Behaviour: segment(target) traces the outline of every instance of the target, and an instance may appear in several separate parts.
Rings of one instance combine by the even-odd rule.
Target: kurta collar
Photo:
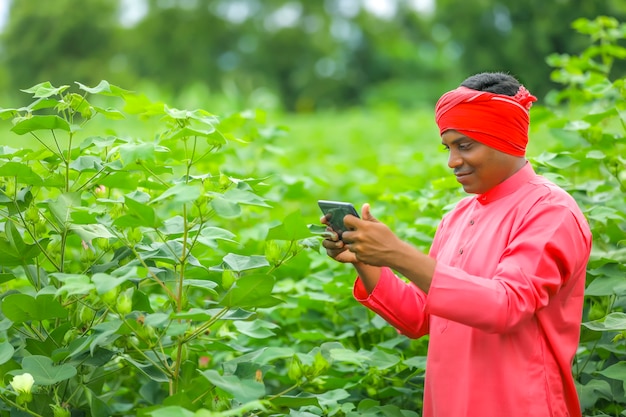
[[[484,205],[488,204],[512,193],[536,176],[536,175],[530,163],[526,162],[526,164],[516,173],[491,189],[484,193],[476,196],[478,202]]]

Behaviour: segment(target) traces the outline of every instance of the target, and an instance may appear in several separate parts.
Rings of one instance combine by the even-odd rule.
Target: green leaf
[[[0,119],[1,119],[5,120],[13,117],[17,115],[20,109],[10,108],[0,108]]]
[[[165,113],[171,118],[175,120],[181,120],[190,119],[198,121],[203,123],[207,125],[211,125],[219,123],[219,121],[216,116],[206,111],[201,109],[197,109],[192,111],[188,110],[181,110],[174,108],[168,107],[167,104],[164,108]]]
[[[157,409],[153,411],[147,412],[148,415],[152,417],[193,417],[197,414],[184,408],[179,406],[164,406]]]
[[[566,169],[579,162],[577,159],[572,158],[569,154],[564,152],[562,153],[556,154],[544,152],[536,158],[537,161],[547,166],[559,169]]]
[[[80,207],[81,203],[81,198],[80,193],[63,193],[56,198],[56,200],[49,201],[48,205],[54,217],[57,221],[59,226],[64,229],[67,229],[69,223],[71,218],[71,214],[74,207]]]
[[[101,273],[95,273],[91,278],[97,293],[100,295],[104,294],[113,289],[119,286],[125,282],[137,278],[137,270],[136,266],[131,268],[121,268],[114,270],[111,274]]]
[[[91,282],[89,276],[80,274],[53,273],[49,275],[64,283],[61,287],[57,289],[55,296],[63,295],[65,296],[78,295],[88,295],[96,287]]]
[[[266,203],[263,198],[254,193],[250,191],[237,188],[235,188],[227,191],[220,196],[227,201],[229,201],[240,204],[250,205],[270,208],[271,206]]]
[[[5,225],[5,233],[7,237],[7,240],[14,252],[14,253],[19,254],[23,253],[26,247],[26,245],[23,240],[20,233],[18,232],[16,227],[13,222],[6,222]]]
[[[266,238],[268,240],[282,240],[291,241],[303,239],[309,237],[311,237],[312,233],[309,229],[306,222],[303,218],[300,211],[295,211],[286,216],[281,224],[270,229]]]
[[[609,219],[616,220],[623,220],[623,214],[615,208],[608,206],[599,206],[595,205],[586,214],[589,219],[597,220],[602,223],[606,223]]]
[[[601,122],[607,118],[618,116],[618,112],[616,108],[613,107],[601,112],[595,113],[591,113],[582,118],[584,120],[592,125],[596,125]]]
[[[613,397],[610,384],[605,379],[595,379],[589,380],[586,384],[577,386],[577,390],[579,393],[581,404],[584,409],[590,409],[595,405],[598,399],[603,398],[607,400],[612,400]]]
[[[149,98],[142,94],[132,94],[124,97],[125,101],[124,111],[131,114],[138,114],[145,116],[164,115],[165,104],[161,102],[152,102]]]
[[[270,329],[276,329],[281,327],[276,324],[264,320],[258,319],[251,321],[236,321],[233,323],[236,329],[241,333],[252,338],[259,339],[264,339],[277,335]]]
[[[238,217],[242,212],[241,206],[238,203],[229,201],[219,197],[212,199],[210,205],[220,217],[228,219]]]
[[[189,185],[180,183],[169,188],[164,192],[156,198],[151,201],[150,204],[153,204],[172,197],[172,202],[182,203],[186,203],[194,201],[199,198],[202,192],[202,187],[195,185]]]
[[[165,262],[172,265],[179,264],[183,254],[183,244],[179,241],[168,241],[163,243],[157,242],[154,243],[149,246],[142,245],[137,247],[141,250],[141,255],[144,260],[152,259],[152,260]],[[186,259],[187,263],[194,266],[203,267],[194,256],[187,254]]]
[[[269,266],[269,263],[265,257],[257,255],[247,256],[230,253],[223,257],[223,265],[225,265],[227,269],[238,272],[253,269]]]
[[[93,333],[88,344],[90,351],[90,355],[93,357],[98,346],[105,346],[114,341],[120,336],[117,333],[123,322],[120,320],[116,321],[111,321],[100,323],[93,327]],[[73,356],[81,352],[81,347],[71,354]]]
[[[224,296],[220,304],[227,307],[231,307],[250,308],[259,307],[259,308],[272,306],[281,302],[270,296],[275,282],[275,278],[271,276],[263,274],[253,274],[244,276],[236,280],[234,284]]]
[[[113,413],[107,403],[98,397],[91,389],[85,388],[85,394],[90,405],[91,417],[110,417]]]
[[[99,113],[103,115],[104,115],[105,118],[112,120],[120,120],[125,119],[125,115],[123,113],[116,109],[112,108],[104,108],[96,106],[94,106],[94,110]]]
[[[31,185],[43,185],[44,183],[43,179],[39,176],[27,165],[23,163],[15,162],[9,162],[0,166],[0,177],[16,177],[20,183]]]
[[[588,122],[580,120],[575,120],[568,122],[564,129],[566,130],[575,131],[585,130],[589,128],[591,126]]]
[[[356,365],[363,366],[370,362],[370,357],[352,350],[335,348],[330,350],[331,358],[336,361],[340,362],[351,363]]]
[[[41,249],[36,244],[28,245],[24,244],[21,248],[18,248],[13,244],[7,240],[0,240],[0,265],[5,266],[23,266],[29,263],[41,253]]]
[[[235,234],[225,229],[220,228],[216,227],[204,227],[200,233],[200,235],[197,239],[198,242],[207,246],[211,248],[217,248],[217,240],[224,240],[232,243],[236,243],[235,239],[234,241]]]
[[[602,319],[588,322],[581,323],[586,327],[592,330],[599,331],[622,331],[626,330],[626,313],[620,312],[612,312]]]
[[[271,403],[277,407],[294,409],[298,409],[302,407],[313,406],[321,408],[319,402],[318,398],[309,394],[301,394],[301,396],[285,396],[287,395],[280,396],[271,400]]]
[[[37,321],[54,319],[58,318],[62,319],[67,317],[68,313],[59,301],[51,294],[40,295],[35,298],[26,294],[11,294],[2,299],[2,311],[5,316],[15,323],[21,323],[31,321]]]
[[[0,365],[5,363],[12,359],[15,350],[11,344],[7,341],[2,341],[4,342],[0,342]]]
[[[94,156],[82,155],[73,160],[70,164],[70,168],[76,171],[81,172],[96,172],[102,169],[102,159]]]
[[[196,321],[207,321],[218,314],[223,314],[223,309],[208,309],[192,308],[189,310],[171,315],[171,319],[177,319]],[[251,318],[254,314],[244,310],[238,309],[228,311],[228,312],[220,317],[221,320],[231,320],[236,321],[247,320]],[[162,320],[162,317],[152,318]],[[169,317],[167,317],[168,321]]]
[[[49,81],[45,81],[47,82],[40,83],[32,87],[25,89],[19,90],[27,93],[31,93],[36,98],[46,98],[55,95],[59,95],[64,91],[69,88],[69,85],[63,85],[59,87],[54,87]]]
[[[0,273],[0,284],[10,281],[16,278],[16,276],[12,273]]]
[[[237,188],[229,190],[222,194],[218,193],[211,193],[215,196],[211,201],[211,205],[218,215],[225,218],[234,218],[240,215],[242,211],[240,205],[250,205],[266,207],[271,207],[259,196],[249,191]]]
[[[39,99],[30,104],[27,108],[32,112],[37,110],[46,109],[52,108],[58,105],[61,102],[57,99],[39,98]]]
[[[405,365],[411,368],[425,370],[426,368],[426,357],[424,356],[416,356],[405,359],[403,362]]]
[[[208,280],[190,279],[185,279],[183,283],[184,286],[195,288],[203,289],[216,296],[218,295],[215,289],[218,285],[216,282]]]
[[[608,378],[617,380],[622,382],[624,390],[626,391],[626,361],[621,361],[606,368],[602,370],[598,371],[598,373]]]
[[[373,350],[370,358],[371,362],[370,365],[379,369],[388,369],[397,365],[402,359],[400,355],[393,354],[387,353],[381,350]]]
[[[115,220],[114,224],[119,227],[138,227],[142,226],[156,228],[160,226],[162,222],[157,219],[157,215],[155,209],[145,204],[139,202],[127,196],[126,196],[124,201],[128,209],[128,214],[122,216]]]
[[[107,227],[101,224],[73,224],[68,228],[82,238],[81,239],[89,243],[92,239],[99,238],[112,238],[116,236],[109,231]]]
[[[626,281],[623,276],[605,276],[594,279],[585,290],[585,295],[590,296],[598,296],[617,295],[619,296],[626,295]]]
[[[210,137],[215,132],[215,128],[207,130],[196,129],[188,126],[184,127],[176,130],[166,137],[167,140],[172,140],[199,136],[200,137]]]
[[[93,87],[88,87],[78,82],[76,82],[80,89],[88,92],[92,94],[97,94],[107,96],[114,96],[123,97],[128,94],[131,94],[132,92],[110,84],[107,80],[102,80],[97,86]]]
[[[201,373],[210,381],[210,382],[219,388],[233,396],[233,398],[240,402],[244,403],[259,399],[265,395],[265,386],[261,383],[251,379],[242,380],[234,375],[220,375],[216,370],[208,370]]]
[[[57,383],[71,378],[77,374],[76,368],[67,364],[56,366],[51,359],[45,356],[34,355],[25,357],[22,362],[22,370],[31,374],[34,379],[36,384],[45,386],[49,385],[53,385]]]
[[[606,157],[605,153],[600,150],[595,149],[588,152],[585,157],[588,159],[592,159],[601,160],[605,159]]]
[[[17,134],[21,135],[39,130],[51,130],[58,129],[70,132],[71,128],[68,122],[56,115],[36,115],[29,118],[22,120],[15,124],[10,130]]]
[[[161,369],[157,367],[152,363],[142,363],[127,355],[123,358],[135,367],[146,376],[154,381],[164,383],[170,382],[166,373]],[[153,363],[159,363],[157,361]]]
[[[147,143],[143,142],[136,144],[124,144],[119,146],[119,152],[122,160],[127,164],[135,163],[138,161],[156,162],[156,152],[167,152],[168,149],[157,145],[153,143]]]

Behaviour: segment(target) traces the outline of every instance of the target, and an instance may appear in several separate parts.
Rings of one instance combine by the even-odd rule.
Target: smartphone
[[[328,220],[329,224],[332,228],[339,236],[341,238],[342,233],[347,230],[343,220],[346,215],[350,214],[359,217],[359,215],[354,206],[350,203],[337,201],[319,200],[318,205]]]

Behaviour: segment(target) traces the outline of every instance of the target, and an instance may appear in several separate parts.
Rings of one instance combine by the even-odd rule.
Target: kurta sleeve
[[[371,294],[368,294],[360,278],[356,278],[353,293],[356,300],[379,315],[403,334],[411,338],[418,338],[428,333],[428,316],[425,312],[426,294],[413,284],[404,281],[396,276],[390,268],[382,268],[380,279]]]
[[[478,276],[470,274],[461,269],[438,262],[427,298],[427,307],[430,314],[493,333],[503,333],[515,329],[517,325],[532,318],[535,313],[547,305],[551,297],[565,285],[570,276],[585,276],[580,270],[586,266],[581,260],[586,260],[590,249],[591,235],[568,206],[543,201],[539,203],[525,216],[523,221],[511,234],[509,243],[501,254],[495,272],[492,276]],[[480,250],[489,251],[490,243],[485,241]]]

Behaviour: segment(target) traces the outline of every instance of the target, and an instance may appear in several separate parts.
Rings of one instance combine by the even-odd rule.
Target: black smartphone
[[[337,201],[319,200],[318,205],[328,220],[329,224],[332,228],[338,234],[340,239],[342,233],[347,230],[343,220],[346,215],[350,214],[359,217],[359,215],[354,206],[350,203]]]

